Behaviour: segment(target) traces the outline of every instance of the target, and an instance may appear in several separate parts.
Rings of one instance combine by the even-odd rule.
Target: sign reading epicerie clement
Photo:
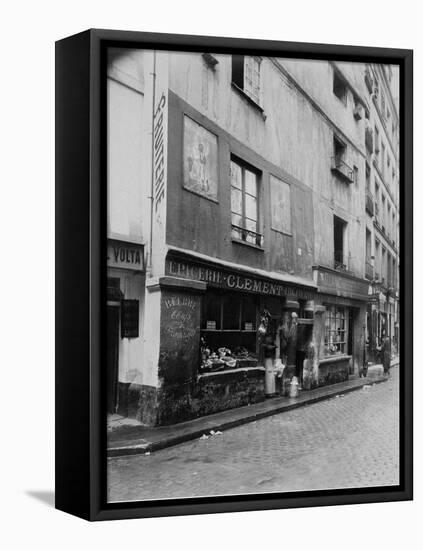
[[[282,297],[287,296],[291,296],[302,299],[312,299],[314,294],[313,289],[276,282],[272,280],[253,276],[246,275],[218,267],[200,265],[184,261],[171,259],[167,259],[166,264],[166,274],[171,276],[200,281],[206,282],[208,285],[224,289],[241,291]]]

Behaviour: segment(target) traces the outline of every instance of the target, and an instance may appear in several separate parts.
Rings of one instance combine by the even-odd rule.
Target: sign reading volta
[[[130,243],[116,240],[108,240],[107,253],[107,266],[122,269],[127,269],[144,272],[145,271],[144,260],[144,246],[139,244]]]

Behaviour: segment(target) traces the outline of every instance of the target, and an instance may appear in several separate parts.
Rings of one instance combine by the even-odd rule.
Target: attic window
[[[337,71],[334,71],[333,82],[333,92],[335,96],[339,98],[345,105],[347,101],[347,88],[346,84],[344,80]]]

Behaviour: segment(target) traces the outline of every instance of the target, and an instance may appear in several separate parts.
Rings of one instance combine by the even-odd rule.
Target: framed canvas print
[[[56,508],[92,520],[404,500],[412,499],[412,51],[404,50],[97,30],[89,30],[56,43],[56,304]]]

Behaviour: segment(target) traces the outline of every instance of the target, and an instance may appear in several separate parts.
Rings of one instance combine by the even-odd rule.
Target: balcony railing
[[[372,194],[369,190],[366,190],[366,210],[372,217],[374,214],[374,198]]]
[[[373,280],[373,267],[370,261],[366,259],[365,266],[365,277],[370,280]]]
[[[331,157],[331,168],[332,172],[343,180],[349,183],[353,183],[354,179],[354,171],[349,165],[345,163],[339,155]]]
[[[232,224],[232,237],[241,241],[252,244],[258,247],[262,248],[263,244],[263,235],[247,229],[237,226]]]

